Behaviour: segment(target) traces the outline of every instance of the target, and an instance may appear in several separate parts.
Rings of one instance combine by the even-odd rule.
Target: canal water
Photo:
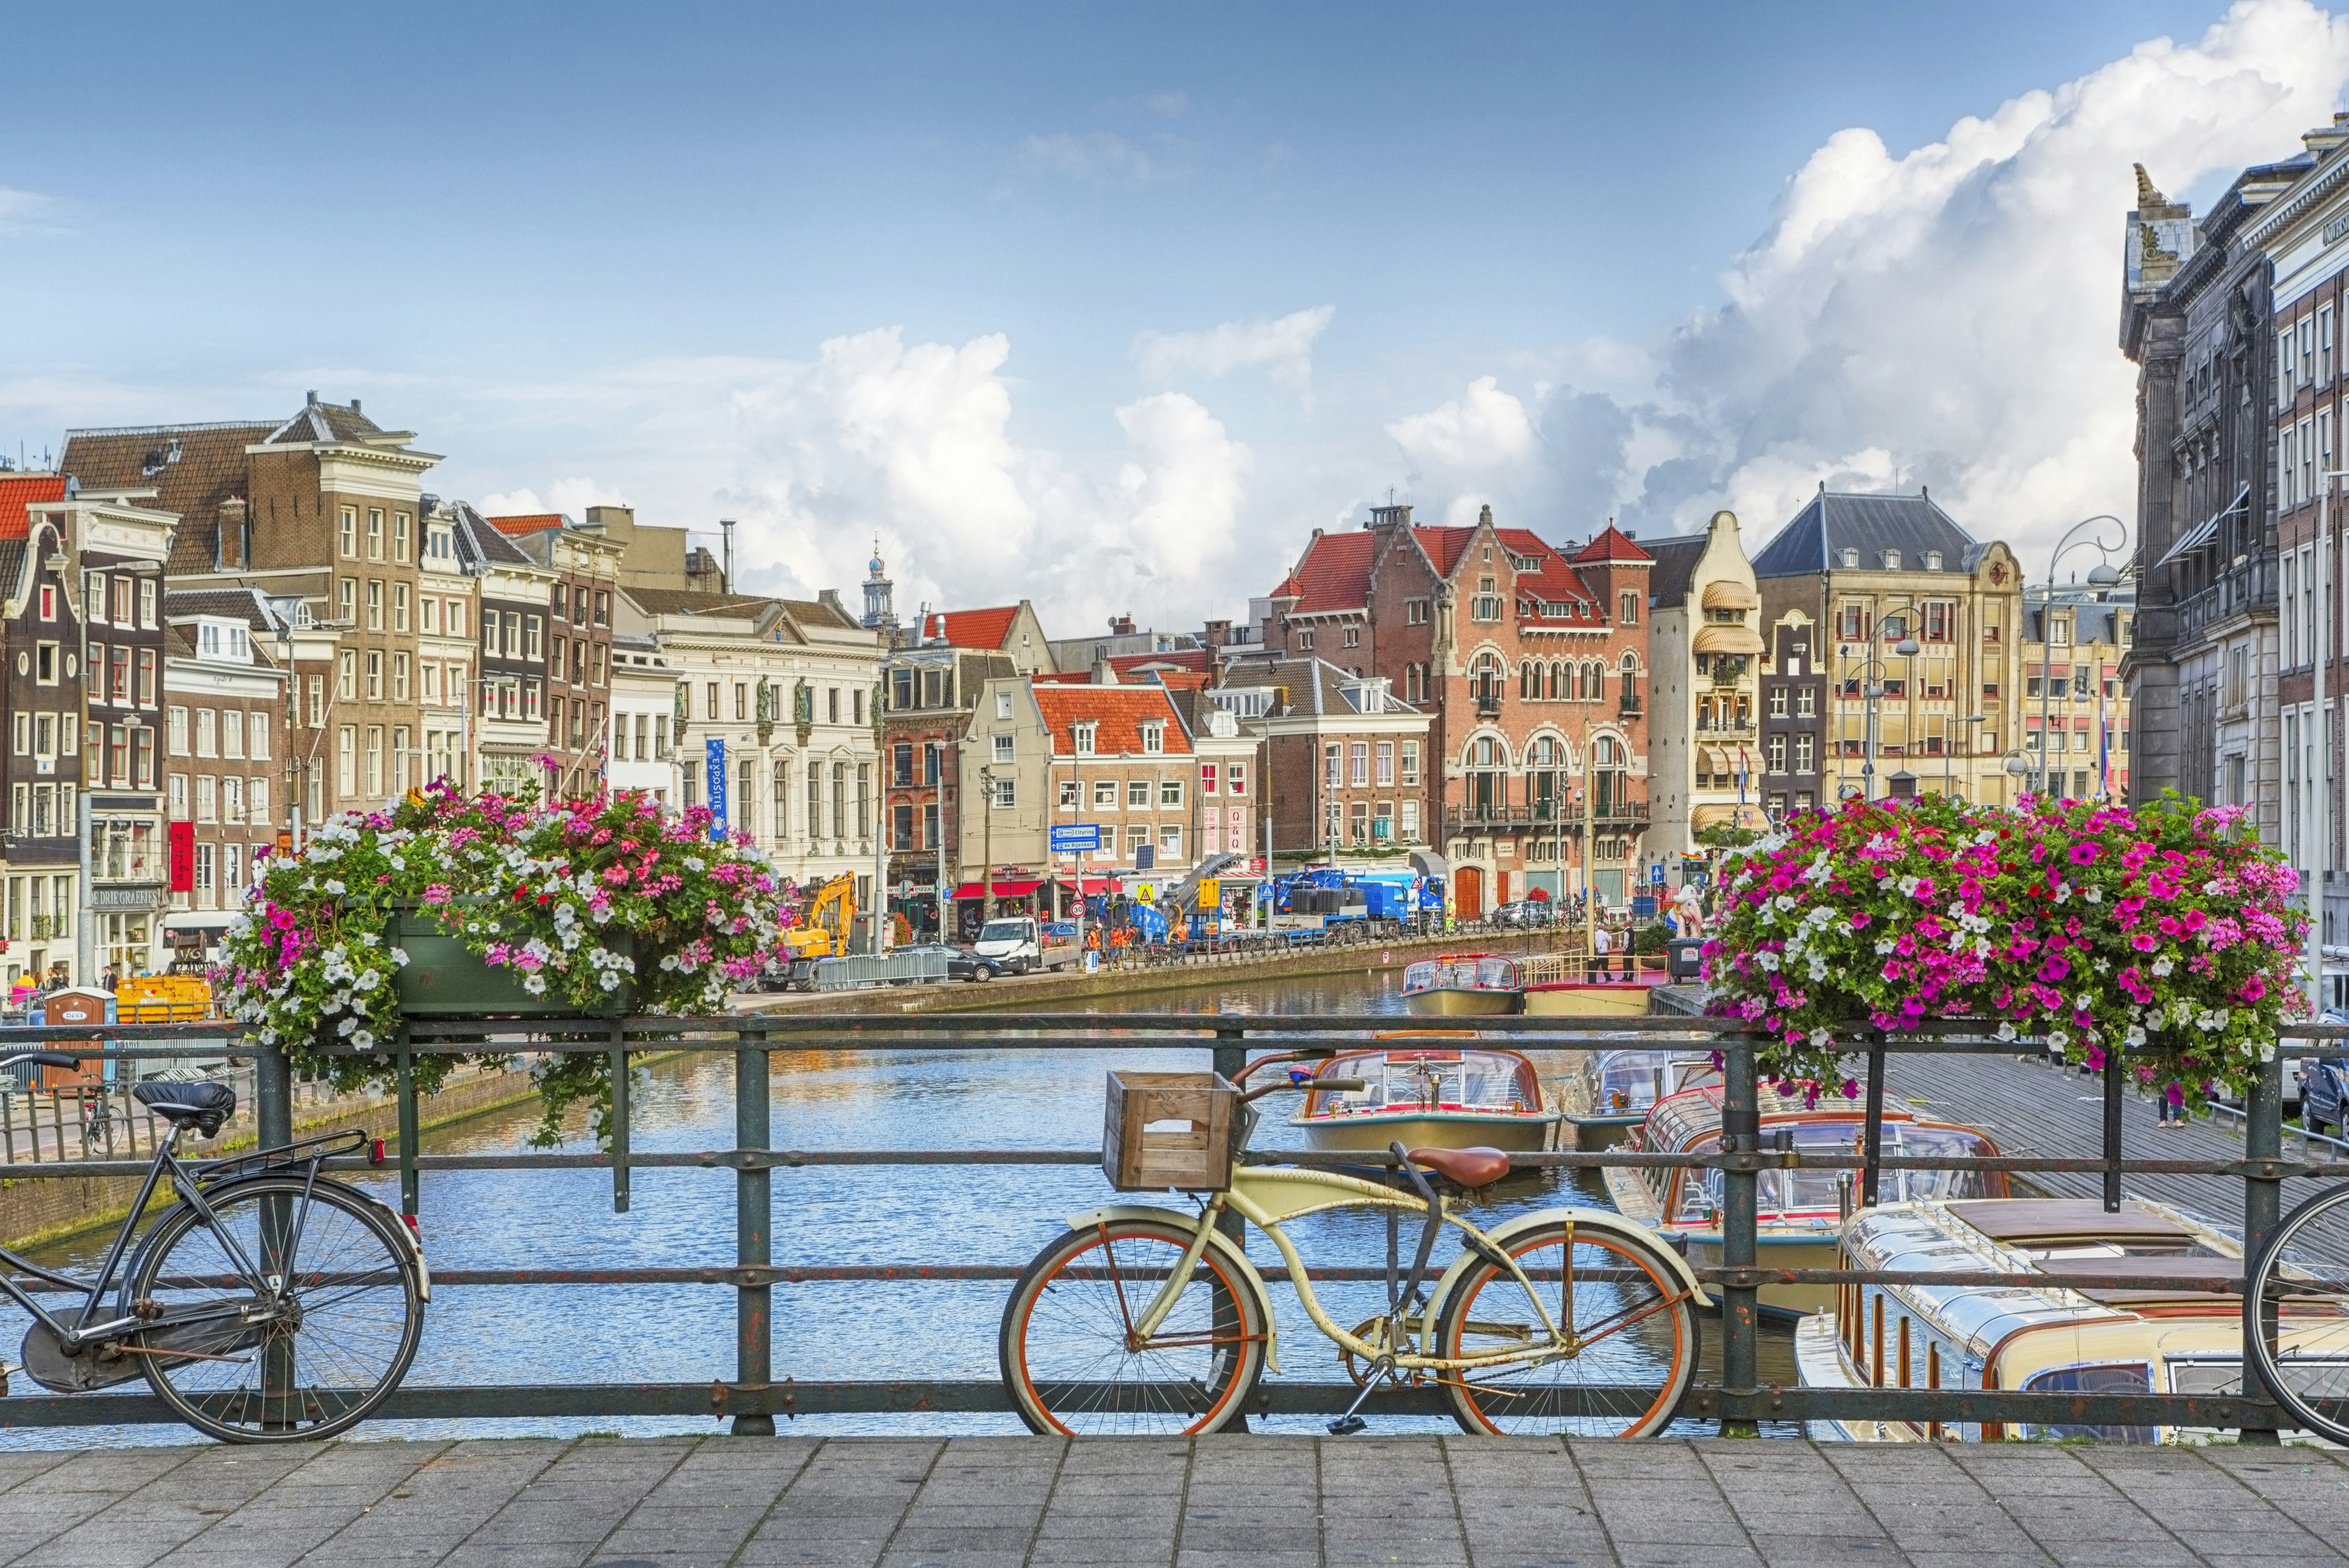
[[[1106,1042],[1100,1051],[776,1053],[771,1087],[774,1147],[805,1149],[1098,1149],[1107,1070],[1206,1068],[1207,1053],[1126,1050]],[[573,1382],[711,1382],[733,1376],[734,1297],[724,1286],[444,1287],[436,1291],[409,1386]],[[774,1171],[773,1255],[779,1265],[1023,1264],[1064,1228],[1062,1217],[1117,1198],[1096,1166],[813,1167]],[[420,1228],[436,1269],[728,1265],[734,1256],[733,1177],[724,1171],[636,1169],[629,1213],[615,1214],[607,1171],[433,1172],[423,1177]],[[772,1294],[777,1379],[997,1378],[996,1336],[1009,1282],[905,1282],[779,1285]],[[722,1149],[732,1145],[731,1056],[713,1054],[659,1062],[638,1082],[632,1129],[638,1150]],[[1130,1010],[1402,1014],[1393,977],[1368,974],[1204,985],[1119,1000]],[[721,1429],[709,1418],[598,1418],[450,1423],[371,1421],[360,1437],[696,1432]],[[1288,1227],[1309,1264],[1376,1267],[1385,1257],[1385,1223],[1379,1216],[1327,1214]],[[791,1429],[812,1435],[1019,1431],[1009,1415],[803,1417]],[[1273,1284],[1284,1376],[1309,1382],[1340,1378],[1334,1348],[1311,1326],[1288,1285]],[[1608,1206],[1596,1174],[1543,1171],[1512,1178],[1479,1214],[1487,1224],[1517,1211],[1571,1202]],[[537,1116],[523,1106],[428,1136],[429,1153],[487,1152],[521,1148]],[[157,1427],[0,1431],[0,1447],[191,1441],[191,1432]],[[1382,1285],[1335,1283],[1320,1288],[1333,1317],[1358,1322],[1383,1306]],[[1792,1382],[1791,1338],[1765,1329],[1764,1380]],[[57,1247],[38,1261],[78,1270],[93,1266],[104,1238]],[[1300,1147],[1275,1096],[1256,1146]],[[1372,1430],[1450,1429],[1444,1418],[1376,1418]],[[1273,1418],[1268,1429],[1317,1431],[1324,1417]],[[396,1181],[361,1181],[396,1206]],[[583,1120],[572,1127],[569,1148],[590,1149]],[[1251,1255],[1278,1261],[1262,1237],[1250,1238]],[[1022,1010],[1083,1011],[1081,1006],[1023,1004]],[[1719,1348],[1709,1325],[1705,1377]]]

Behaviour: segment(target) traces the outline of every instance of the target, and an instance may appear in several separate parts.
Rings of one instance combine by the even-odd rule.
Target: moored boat
[[[1624,1215],[1682,1243],[1692,1264],[1717,1267],[1722,1260],[1723,1172],[1684,1166],[1640,1169],[1609,1167],[1604,1171],[1609,1196]],[[1757,1195],[1757,1233],[1762,1266],[1772,1268],[1835,1268],[1843,1209],[1837,1171],[1824,1169],[1779,1169],[1760,1172]],[[1790,1135],[1796,1152],[1851,1152],[1859,1147],[1866,1118],[1857,1102],[1824,1099],[1814,1109],[1764,1088],[1760,1093],[1760,1134],[1766,1148],[1781,1134]],[[1692,1155],[1714,1154],[1720,1148],[1722,1087],[1717,1083],[1680,1091],[1657,1101],[1627,1149]],[[1907,1112],[1885,1112],[1881,1150],[1886,1156],[1995,1157],[2000,1151],[1987,1137],[1971,1127],[1920,1120]],[[2007,1197],[2004,1172],[1886,1168],[1878,1173],[1881,1201]],[[1764,1285],[1758,1303],[1767,1315],[1797,1318],[1831,1305],[1834,1286]]]
[[[2000,1388],[2076,1394],[2239,1393],[2243,1331],[2240,1243],[2186,1212],[2135,1197],[2114,1214],[2094,1200],[2013,1199],[1891,1203],[1856,1213],[1845,1227],[1839,1267],[1872,1270],[2144,1274],[2144,1287],[2074,1289],[1909,1284],[1831,1286],[1832,1304],[1803,1320],[1796,1334],[1797,1370],[1806,1387]],[[1812,1436],[1879,1441],[2090,1437],[2103,1442],[2163,1443],[2202,1434],[2168,1426],[1950,1424],[1853,1420],[1811,1422]],[[2313,1395],[2349,1394],[2349,1364],[2336,1348],[2344,1314],[2336,1295],[2302,1302],[2287,1299],[2278,1323],[2286,1368]],[[2205,1279],[2208,1289],[2179,1288]]]
[[[1600,1017],[1637,1016],[1648,1014],[1651,988],[1665,980],[1664,970],[1627,955],[1613,955],[1613,966],[1637,965],[1630,975],[1599,975],[1596,957],[1570,953],[1536,955],[1518,961],[1523,999],[1521,1011],[1527,1016]]]
[[[1625,1049],[1585,1053],[1578,1071],[1557,1085],[1563,1120],[1563,1144],[1575,1150],[1592,1150],[1616,1147],[1643,1124],[1656,1100],[1707,1081],[1717,1081],[1717,1070],[1711,1051]]]
[[[1315,1150],[1383,1152],[1396,1140],[1408,1147],[1495,1148],[1509,1151],[1532,1151],[1545,1148],[1559,1118],[1544,1105],[1535,1070],[1524,1055],[1506,1049],[1438,1047],[1395,1045],[1340,1054],[1319,1066],[1317,1078],[1361,1080],[1361,1089],[1309,1089],[1292,1122]]]
[[[1516,959],[1506,955],[1475,953],[1441,955],[1411,964],[1405,969],[1402,990],[1406,1011],[1419,1016],[1466,1016],[1511,1015],[1521,1011],[1522,991]]]

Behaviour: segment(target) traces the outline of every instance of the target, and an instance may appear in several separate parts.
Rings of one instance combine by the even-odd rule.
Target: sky
[[[0,105],[0,449],[37,461],[72,428],[287,417],[314,388],[444,455],[428,487],[496,511],[633,504],[642,521],[705,531],[736,518],[741,583],[771,592],[856,591],[877,536],[902,611],[1033,598],[1055,635],[1083,635],[1120,613],[1170,630],[1246,612],[1321,529],[1353,527],[1392,495],[1426,520],[1497,519],[1568,544],[1612,518],[1652,539],[1732,507],[1756,551],[1816,488],[1930,490],[1964,527],[2015,543],[2032,568],[2073,520],[2133,510],[2133,370],[2116,348],[2121,241],[2136,162],[2199,208],[2244,164],[2288,155],[2336,109],[2349,77],[2349,23],[2301,0],[1971,5],[444,5],[244,12],[129,4],[45,13],[38,54],[79,67],[20,72]]]

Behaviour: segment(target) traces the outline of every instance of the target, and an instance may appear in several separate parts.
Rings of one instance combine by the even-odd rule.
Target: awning
[[[1731,824],[1744,828],[1766,830],[1768,826],[1766,816],[1760,807],[1754,805],[1705,804],[1695,807],[1692,814],[1692,830],[1700,831],[1717,825]]]
[[[1432,850],[1413,850],[1408,859],[1413,870],[1422,875],[1441,882],[1449,882],[1449,869],[1444,856]]]
[[[1724,580],[1707,583],[1701,596],[1702,608],[1705,610],[1747,610],[1759,608],[1759,595],[1741,583]]]
[[[165,913],[160,922],[161,928],[167,930],[224,931],[237,913],[233,911],[181,911]]]
[[[1041,879],[1023,879],[1009,881],[998,879],[992,882],[992,895],[997,898],[1018,898],[1031,894],[1043,885]],[[956,900],[976,900],[986,896],[979,882],[973,882],[963,884],[953,891],[950,897]]]
[[[1120,891],[1118,882],[1114,878],[1104,876],[1085,877],[1082,885],[1082,893],[1086,896],[1113,895]],[[1065,890],[1073,890],[1075,883],[1068,879],[1055,878],[1055,884]]]
[[[1744,625],[1707,624],[1699,629],[1693,640],[1694,651],[1701,654],[1760,655],[1765,652],[1765,645],[1756,632]]]
[[[2250,495],[2250,485],[2245,483],[2229,505],[2189,530],[2176,542],[2155,565],[2161,566],[2183,555],[2208,545],[2215,539],[2220,523],[2225,518],[2244,508]]]

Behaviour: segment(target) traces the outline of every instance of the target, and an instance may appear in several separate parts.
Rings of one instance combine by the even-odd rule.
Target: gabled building
[[[193,843],[191,887],[171,894],[171,911],[162,917],[167,944],[181,959],[201,960],[216,944],[243,902],[257,856],[273,848],[277,829],[290,820],[282,788],[287,761],[286,684],[294,676],[287,601],[274,605],[255,588],[179,591],[165,596],[165,817],[171,823],[189,823]]]
[[[553,574],[548,612],[546,754],[554,759],[553,791],[559,795],[592,795],[603,785],[614,746],[606,717],[612,700],[614,596],[624,551],[601,527],[583,527],[561,513],[495,517],[489,522],[532,561]]]
[[[1745,755],[1752,799],[1795,806],[1804,795],[1830,808],[1847,792],[1887,796],[1896,776],[1906,774],[1918,793],[1948,792],[1992,804],[2012,799],[2019,788],[2004,763],[2016,748],[2035,747],[2036,707],[2015,697],[2041,668],[2025,661],[2021,564],[2003,542],[1978,541],[1921,490],[1914,495],[1832,493],[1823,487],[1753,559],[1762,624],[1781,639],[1765,654],[1758,686],[1764,737],[1758,750]],[[1823,672],[1826,683],[1815,715],[1798,711]],[[1898,652],[1907,638],[1918,644],[1914,655]],[[1797,615],[1805,630],[1780,633]]]
[[[68,499],[79,499],[62,474],[0,476],[0,616],[5,616],[8,812],[0,858],[5,861],[5,904],[0,904],[0,933],[6,940],[5,972],[11,983],[25,973],[41,976],[60,962],[75,983],[90,984],[98,976],[77,962],[78,792],[82,780],[82,615]]]
[[[1431,765],[1431,715],[1396,696],[1383,676],[1356,676],[1320,658],[1247,661],[1234,667],[1226,683],[1198,694],[1259,743],[1258,801],[1270,831],[1236,838],[1228,829],[1247,826],[1244,817],[1228,821],[1225,847],[1262,857],[1268,847],[1276,863],[1399,855],[1426,846],[1439,789]]]
[[[926,611],[918,617],[913,645],[920,646],[947,646],[978,652],[999,653],[1011,659],[1017,674],[1057,674],[1062,667],[1030,602],[1022,599],[1017,604],[956,611]]]
[[[1714,512],[1704,532],[1648,542],[1653,561],[1649,649],[1654,667],[1650,796],[1654,814],[1644,863],[1671,882],[1683,880],[1683,861],[1708,853],[1698,836],[1714,826],[1760,829],[1767,823],[1758,786],[1759,665],[1767,649],[1758,629],[1763,603],[1733,512]]]
[[[1050,653],[1031,607],[1024,601],[1018,605],[981,611],[926,613],[884,657],[882,674],[885,707],[883,744],[889,882],[899,909],[916,931],[935,934],[941,927],[941,891],[951,888],[962,863],[962,743],[986,683],[1034,673],[1037,650]],[[1006,645],[1021,650],[1031,661],[1025,671]]]
[[[1316,534],[1288,577],[1267,598],[1261,652],[1228,660],[1229,682],[1249,684],[1248,666],[1263,659],[1317,657],[1356,677],[1381,676],[1405,705],[1430,714],[1429,769],[1436,791],[1424,835],[1447,861],[1454,914],[1471,919],[1536,887],[1569,894],[1588,886],[1610,902],[1627,896],[1646,820],[1649,552],[1611,525],[1568,557],[1528,530],[1498,527],[1486,507],[1474,527],[1416,526],[1407,505],[1376,508],[1361,531]]]
[[[550,749],[547,651],[552,594],[559,573],[536,562],[469,505],[455,503],[450,521],[459,567],[472,580],[479,625],[478,700],[471,707],[476,723],[473,766],[481,786],[510,794],[529,786],[546,795],[556,792],[564,769]],[[367,758],[368,783],[374,782],[373,732]],[[338,736],[338,748],[347,748],[347,732]]]

